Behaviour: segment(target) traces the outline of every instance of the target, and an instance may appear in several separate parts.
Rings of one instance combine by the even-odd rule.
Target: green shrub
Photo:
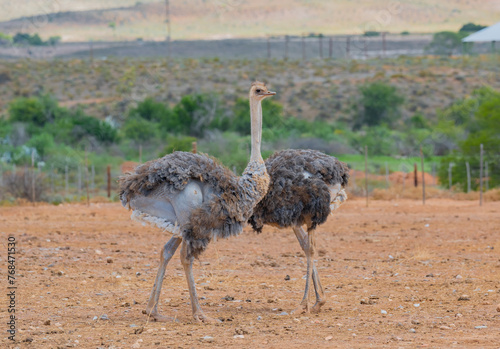
[[[392,125],[399,116],[399,107],[404,103],[404,97],[397,92],[396,87],[380,82],[375,82],[363,85],[359,89],[361,96],[360,105],[361,103],[362,108],[356,116],[354,127],[359,128],[363,125],[373,126],[383,124]]]
[[[485,26],[472,23],[467,23],[460,28],[459,32],[462,33],[464,32],[468,34],[476,32],[485,28],[487,27]]]
[[[426,47],[426,51],[430,53],[440,55],[447,56],[451,56],[456,50],[462,46],[462,39],[468,34],[461,32],[463,33],[459,33],[448,31],[443,31],[434,34],[432,42]]]
[[[167,139],[167,144],[164,148],[160,153],[159,156],[161,157],[171,153],[175,151],[184,151],[188,152],[192,150],[192,143],[197,141],[198,140],[194,137],[171,137]]]

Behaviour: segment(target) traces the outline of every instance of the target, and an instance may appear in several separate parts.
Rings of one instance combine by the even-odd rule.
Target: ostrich
[[[251,119],[251,154],[249,163],[241,177],[236,176],[231,171],[209,156],[184,152],[175,152],[159,159],[153,160],[137,167],[135,171],[120,178],[120,197],[123,205],[133,210],[132,218],[158,227],[171,233],[172,237],[163,247],[160,254],[160,262],[155,281],[145,312],[157,321],[167,321],[171,319],[160,314],[158,310],[158,303],[166,267],[178,247],[181,246],[180,258],[186,275],[194,320],[205,322],[217,321],[203,314],[198,301],[192,269],[193,260],[201,254],[213,237],[225,238],[239,234],[253,212],[254,207],[266,194],[270,181],[261,153],[262,113],[261,100],[276,94],[268,90],[264,83],[254,82],[251,86],[249,96]]]
[[[325,303],[324,294],[313,259],[314,253],[314,235],[316,227],[326,221],[329,214],[338,208],[347,198],[344,188],[348,183],[349,175],[347,165],[333,157],[315,150],[291,150],[278,151],[264,162],[271,179],[269,190],[263,200],[258,203],[249,221],[256,232],[260,233],[265,224],[281,228],[292,227],[295,234],[307,258],[307,269],[305,289],[303,299],[299,306],[294,312],[318,312]],[[310,310],[308,305],[309,281],[312,275],[316,298],[314,306]],[[301,226],[305,224],[307,228],[307,233]]]

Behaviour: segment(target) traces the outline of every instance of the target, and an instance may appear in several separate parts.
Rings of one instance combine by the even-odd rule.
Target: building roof
[[[461,40],[464,42],[486,42],[499,41],[500,43],[500,22],[497,23],[472,34]]]

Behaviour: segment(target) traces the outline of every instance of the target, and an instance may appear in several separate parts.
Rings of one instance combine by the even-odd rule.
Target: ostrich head
[[[260,101],[268,97],[272,96],[276,94],[276,92],[269,91],[266,86],[263,82],[256,81],[252,83],[249,95],[250,100],[255,100]]]

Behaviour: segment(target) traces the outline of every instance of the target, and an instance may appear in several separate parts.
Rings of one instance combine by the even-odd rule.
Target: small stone
[[[496,308],[496,311],[499,312],[500,312],[500,304],[498,304]]]
[[[460,313],[459,313],[455,314],[456,319],[457,318],[460,318],[464,316]]]
[[[106,257],[106,262],[109,263],[113,263],[113,259],[110,257]]]
[[[415,325],[419,325],[420,323],[420,321],[415,319],[411,320],[411,323]]]
[[[411,333],[416,333],[416,330],[413,328],[412,328],[408,331]]]
[[[202,341],[210,343],[214,341],[213,340],[214,338],[210,336],[205,336],[201,338]]]
[[[441,328],[439,329],[444,330],[451,330],[451,327],[445,326],[444,325],[439,327]]]
[[[485,329],[488,327],[484,325],[481,326],[475,326],[475,329]]]
[[[458,299],[460,301],[469,301],[470,299],[470,297],[469,296],[464,294],[465,295],[461,295]]]
[[[288,275],[286,275],[284,279],[285,281],[289,281],[290,280],[290,276]]]
[[[433,277],[435,276],[431,273],[429,274],[427,274],[426,277]]]
[[[65,274],[63,271],[59,271],[58,270],[57,275],[61,276]]]
[[[44,323],[44,325],[50,325],[51,324],[51,320],[46,320]]]
[[[324,338],[326,339],[324,340],[329,341],[333,339],[333,336],[328,336]]]
[[[381,314],[386,315],[387,313],[387,311],[385,310],[381,310]]]
[[[257,319],[258,321],[262,320],[262,316],[258,316]]]
[[[233,301],[234,299],[234,297],[227,295],[221,299],[228,301]]]
[[[238,339],[244,339],[245,338],[244,335],[234,335],[233,338]]]
[[[95,253],[99,255],[102,255],[104,253],[100,250],[95,250]]]
[[[108,318],[107,314],[102,314],[100,317],[101,320],[109,320],[109,316]]]
[[[96,316],[95,316],[93,317],[93,321],[95,321],[99,318]]]
[[[282,312],[278,315],[283,316],[290,315],[286,312],[284,311]]]
[[[457,279],[461,279],[464,278],[460,275],[456,275],[455,278]]]
[[[418,303],[414,304],[413,303],[414,307],[420,307],[420,304]]]

